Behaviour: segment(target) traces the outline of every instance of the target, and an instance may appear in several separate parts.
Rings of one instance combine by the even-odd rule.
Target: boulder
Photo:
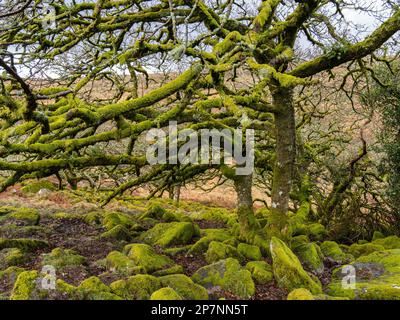
[[[149,299],[152,293],[157,290],[161,288],[161,283],[159,279],[153,276],[149,275],[137,275],[129,277],[127,280],[119,280],[111,283],[110,287],[112,292],[117,295],[124,299],[133,300],[145,300]]]
[[[168,288],[162,288],[154,292],[153,293],[150,298],[150,300],[183,300],[181,296],[174,290],[172,288],[166,287]]]
[[[317,273],[322,273],[324,270],[324,266],[323,261],[324,257],[320,248],[316,243],[305,243],[299,245],[294,248],[294,252],[299,258],[303,265]]]
[[[367,243],[361,244],[353,243],[349,248],[349,253],[355,257],[356,258],[357,258],[364,255],[368,255],[373,252],[378,251],[382,251],[386,249],[381,245],[376,244],[372,243]]]
[[[262,256],[261,251],[259,247],[254,245],[250,245],[245,243],[240,243],[237,248],[237,253],[238,251],[239,255],[243,256],[249,260],[258,261],[256,260],[261,260]]]
[[[192,277],[193,281],[211,290],[219,287],[232,293],[244,299],[247,299],[255,294],[255,286],[250,271],[243,269],[237,260],[232,258],[228,258],[198,269]]]
[[[400,238],[396,236],[391,236],[384,238],[376,239],[371,243],[373,244],[383,246],[386,250],[393,249],[400,249]]]
[[[257,284],[265,284],[273,280],[273,275],[272,268],[269,264],[264,261],[251,261],[246,264],[246,270],[247,270],[251,272],[252,277]]]
[[[16,266],[25,262],[26,260],[26,256],[20,249],[16,248],[6,248],[8,249],[4,249],[0,250],[0,270],[13,266]]]
[[[332,280],[327,289],[328,293],[335,296],[346,297],[353,299],[376,300],[400,300],[400,249],[391,249],[393,250],[376,251],[368,255],[362,256],[350,265],[354,268],[355,275],[354,288],[349,287],[350,270],[348,266],[343,266],[334,270]]]
[[[170,223],[161,223],[157,224],[151,229],[141,234],[140,239],[144,242],[152,245],[156,245],[164,247],[175,245],[180,245],[187,244],[193,237],[201,235],[198,226],[192,223],[188,222],[172,222]]]
[[[206,259],[207,262],[210,263],[217,262],[217,261],[225,259],[229,257],[237,258],[241,260],[241,256],[238,253],[235,247],[220,242],[214,241],[212,241],[209,245],[208,249],[205,255]]]
[[[298,258],[288,247],[285,243],[276,237],[272,237],[270,245],[270,249],[273,261],[273,273],[279,287],[283,288],[289,291],[298,288],[305,288],[310,290],[314,294],[318,294],[322,292],[321,284],[319,282],[317,278],[312,278],[303,268]]]
[[[343,252],[339,245],[336,242],[332,241],[325,241],[321,244],[320,248],[325,257],[329,258],[336,262],[341,263],[347,262],[353,258],[349,255]]]
[[[226,230],[222,229],[205,229],[200,231],[202,236],[191,248],[188,252],[188,255],[192,255],[201,253],[206,252],[209,246],[209,245],[212,241],[216,241],[223,242],[229,240],[233,238],[231,234]]]
[[[86,258],[78,254],[74,251],[70,249],[55,248],[51,252],[47,254],[43,254],[42,265],[50,265],[57,269],[61,270],[66,267],[73,266],[80,266],[86,262]]]
[[[106,267],[112,272],[114,272],[123,275],[131,275],[141,273],[145,273],[145,272],[144,268],[135,264],[134,261],[129,258],[124,254],[120,252],[116,251],[111,251],[107,256],[105,260],[106,260]]]
[[[207,290],[203,287],[193,282],[190,278],[185,275],[181,274],[174,274],[172,275],[167,275],[159,278],[163,287],[170,287],[184,299],[189,300],[208,300],[208,295]]]

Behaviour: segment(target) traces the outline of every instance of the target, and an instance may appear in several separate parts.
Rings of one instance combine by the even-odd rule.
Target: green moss
[[[382,233],[378,231],[374,231],[372,239],[372,241],[379,239],[382,239],[386,237],[382,234]]]
[[[318,273],[323,273],[324,269],[323,259],[324,257],[320,248],[316,243],[305,243],[297,246],[293,249],[295,254],[299,257],[300,261],[308,268]]]
[[[237,260],[229,257],[228,259],[222,260],[207,266],[203,267],[196,271],[192,278],[194,282],[198,283],[207,288],[221,287],[221,288],[230,292],[244,299],[247,299],[255,293],[255,286],[250,271],[243,269]]]
[[[101,223],[102,217],[101,213],[96,211],[93,211],[88,213],[84,216],[84,220],[87,224],[94,225],[100,225]]]
[[[120,252],[116,251],[112,251],[107,255],[106,260],[106,267],[112,272],[113,272],[124,275],[131,275],[145,272],[144,268],[141,266],[137,266],[134,262],[134,261],[129,258],[124,254]]]
[[[188,252],[189,255],[192,255],[202,253],[206,251],[207,251],[209,245],[212,241],[216,241],[223,242],[229,240],[233,238],[231,234],[227,231],[222,229],[203,229],[205,230],[201,230],[201,234],[203,237],[198,240],[191,248]]]
[[[166,248],[162,251],[166,254],[170,256],[174,256],[181,253],[187,253],[192,247],[192,245],[185,245],[187,246],[183,246],[168,248]]]
[[[237,248],[238,253],[243,256],[249,260],[253,260],[256,261],[261,259],[262,257],[262,255],[259,247],[256,246],[243,243],[240,243]]]
[[[45,248],[49,246],[47,241],[35,239],[21,238],[23,239],[8,239],[0,238],[0,249],[11,248],[17,248],[22,250],[23,251],[33,251],[39,249]]]
[[[312,223],[314,224],[311,224],[306,227],[307,233],[307,234],[311,239],[318,240],[322,240],[327,234],[327,232],[325,228],[322,224],[316,223]]]
[[[70,249],[55,248],[48,254],[43,254],[42,265],[50,265],[57,269],[61,270],[66,267],[73,266],[79,266],[85,263],[86,258],[80,255],[76,254],[76,252]]]
[[[340,263],[341,263],[345,262],[349,260],[349,256],[343,252],[339,245],[335,242],[331,241],[326,241],[322,243],[320,247],[322,252],[324,256],[329,258]]]
[[[0,267],[1,269],[6,268],[12,266],[16,266],[25,262],[26,260],[26,256],[20,249],[16,248],[7,248],[9,249],[4,249],[0,251]]]
[[[273,261],[273,270],[274,276],[277,282],[278,286],[290,291],[297,288],[304,288],[309,289],[312,293],[317,294],[322,292],[321,286],[317,279],[311,278],[303,268],[299,260],[283,241],[275,237],[272,237],[270,245],[270,249]]]
[[[58,190],[57,189],[57,187],[51,182],[47,180],[38,180],[40,181],[35,181],[25,185],[25,186],[21,188],[21,191],[25,193],[37,193],[42,189],[46,189],[52,191]]]
[[[374,240],[373,243],[373,244],[382,246],[386,249],[400,249],[400,238],[396,236],[390,236],[388,237]]]
[[[47,216],[52,219],[63,220],[79,220],[84,219],[84,216],[80,214],[76,213],[56,212],[58,213],[51,214]]]
[[[14,210],[5,216],[3,216],[0,220],[0,221],[5,219],[9,220],[10,219],[18,222],[18,225],[39,225],[40,215],[37,210],[29,208],[20,208]]]
[[[124,227],[129,230],[136,228],[138,224],[135,221],[130,215],[118,212],[110,212],[105,214],[102,223],[104,227],[108,230],[110,230],[119,225],[123,226]]]
[[[297,288],[299,289],[295,289],[288,294],[287,299],[288,300],[315,300],[314,297],[310,291],[304,288]]]
[[[212,241],[209,245],[208,249],[205,255],[206,259],[207,262],[210,263],[217,262],[217,261],[225,259],[229,257],[238,258],[238,259],[243,260],[242,256],[240,256],[235,247],[220,242],[214,241]]]
[[[365,243],[363,244],[352,244],[349,248],[349,253],[355,257],[356,258],[357,258],[364,255],[368,255],[373,252],[378,251],[382,251],[386,249],[383,246],[375,244],[369,243]]]
[[[176,274],[174,275],[170,275],[164,276],[159,278],[161,282],[162,286],[171,288],[175,290],[183,299],[194,300],[208,300],[208,295],[207,290],[203,287],[194,283],[190,278],[182,274]]]
[[[130,277],[126,280],[119,280],[111,283],[110,287],[113,293],[125,299],[132,300],[145,300],[149,299],[152,293],[161,288],[161,284],[159,279],[153,276],[149,275],[137,275]]]
[[[144,269],[146,273],[150,273],[161,270],[170,268],[175,265],[174,261],[166,256],[157,254],[151,246],[144,244],[133,244],[125,246],[124,251],[127,255],[135,264],[135,265],[140,266]]]
[[[132,238],[130,233],[125,227],[121,225],[117,225],[111,229],[103,233],[102,233],[100,237],[103,239],[111,239],[128,241]]]
[[[183,300],[181,296],[174,290],[173,289],[168,287],[169,288],[162,288],[154,292],[153,293],[150,298],[150,300]]]
[[[264,261],[251,261],[246,264],[246,270],[247,270],[251,272],[252,277],[257,284],[265,284],[273,280],[273,275],[272,268],[269,264]]]
[[[37,281],[39,276],[37,271],[24,271],[19,274],[11,293],[10,300],[29,300],[35,298],[35,294],[37,290]]]
[[[174,222],[170,223],[160,223],[156,225],[151,229],[143,233],[139,238],[146,243],[153,245],[157,245],[163,247],[175,245],[186,244],[195,236],[199,236],[200,232],[198,227],[192,223],[188,222]]]
[[[158,220],[160,220],[166,212],[166,210],[160,205],[156,203],[151,203],[148,207],[148,208],[139,218],[139,219],[150,218]]]

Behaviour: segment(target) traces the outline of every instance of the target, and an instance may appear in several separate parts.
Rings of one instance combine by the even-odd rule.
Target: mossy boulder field
[[[290,238],[273,236],[263,238],[263,243],[245,240],[237,230],[235,216],[231,209],[211,207],[197,203],[181,201],[178,207],[175,201],[167,199],[149,200],[135,197],[120,201],[112,210],[85,208],[87,209],[49,210],[45,207],[21,207],[5,206],[1,207],[0,229],[2,233],[0,240],[0,277],[1,299],[25,300],[188,300],[245,299],[263,299],[268,292],[268,298],[296,300],[400,299],[400,238],[376,233],[371,239],[348,245],[339,244],[326,236],[319,240],[311,240],[307,228]],[[122,236],[107,236],[111,230],[124,230]],[[264,214],[259,216],[260,221],[266,219]]]

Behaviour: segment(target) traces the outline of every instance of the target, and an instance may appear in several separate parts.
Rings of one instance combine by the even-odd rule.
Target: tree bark
[[[237,196],[237,212],[240,229],[240,233],[243,235],[247,235],[250,231],[254,231],[260,228],[254,214],[253,206],[252,189],[252,174],[245,176],[236,176],[234,182],[235,189]]]
[[[271,220],[268,225],[269,230],[266,230],[273,235],[285,235],[287,231],[287,216],[289,204],[289,197],[292,186],[292,180],[294,175],[296,152],[296,141],[295,112],[293,102],[293,89],[279,88],[273,94],[273,104],[277,111],[275,115],[276,147],[276,160],[274,166],[272,188],[272,199]]]

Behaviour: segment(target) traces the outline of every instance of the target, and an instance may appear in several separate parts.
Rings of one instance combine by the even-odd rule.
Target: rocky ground
[[[287,299],[400,299],[400,238],[393,236],[386,237],[376,232],[372,241],[361,241],[350,246],[329,241],[323,226],[316,223],[308,224],[298,214],[290,218],[294,236],[286,243],[274,237],[268,245],[256,246],[241,242],[235,235],[236,220],[233,209],[222,208],[191,202],[181,202],[178,208],[171,200],[161,199],[148,200],[130,197],[115,201],[105,210],[91,203],[96,201],[95,196],[83,192],[79,193],[52,191],[51,186],[33,185],[14,190],[12,196],[0,197],[0,299],[157,299],[247,299],[264,300]],[[257,214],[260,224],[268,222],[268,212],[260,209]],[[355,287],[351,287],[353,282],[345,277],[350,275],[355,270]]]

